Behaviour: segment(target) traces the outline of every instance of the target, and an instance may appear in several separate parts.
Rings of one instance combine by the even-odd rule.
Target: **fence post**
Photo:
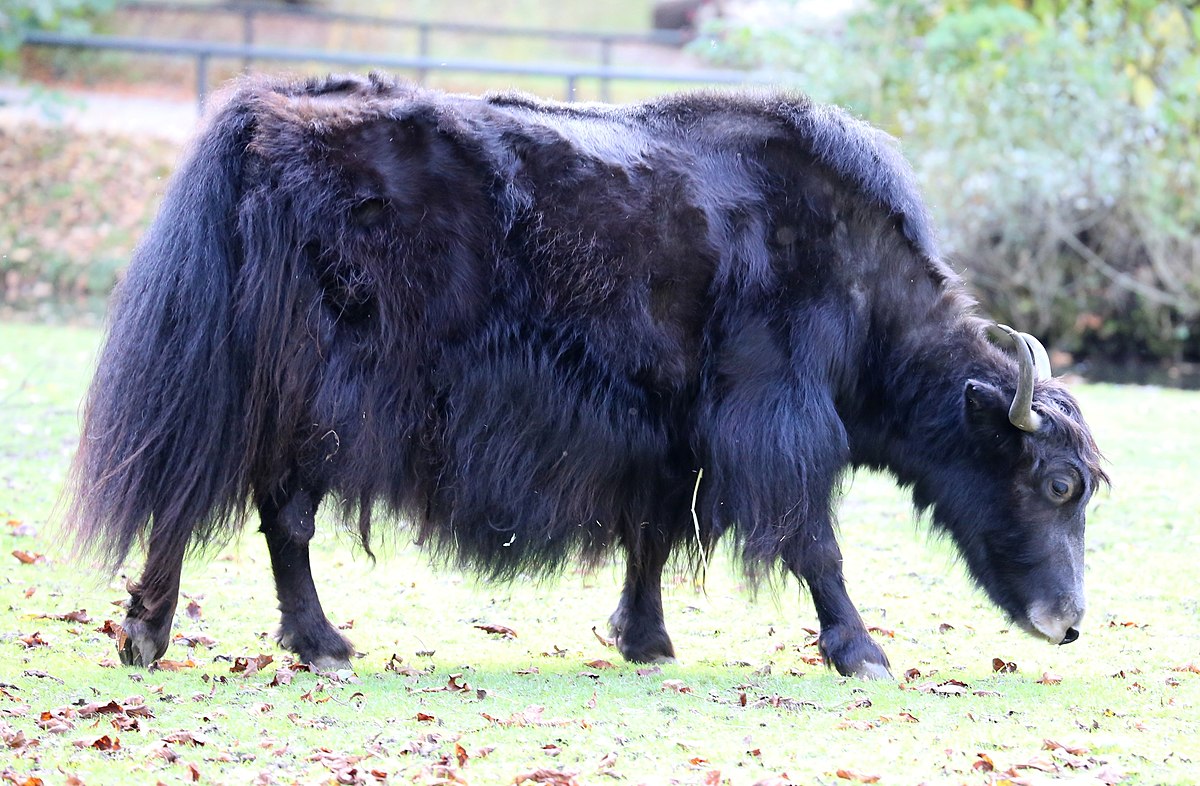
[[[418,24],[418,56],[423,60],[428,58],[430,53],[430,35],[431,27],[430,22],[423,21]],[[422,68],[417,71],[417,80],[419,84],[424,85],[427,79],[428,69]]]
[[[612,62],[612,48],[614,41],[608,36],[601,38],[600,42],[601,64],[605,74],[600,81],[600,97],[602,101],[607,102],[611,101],[610,94],[610,80],[607,73],[611,66]]]
[[[248,49],[253,47],[255,37],[254,24],[255,10],[250,7],[246,7],[243,11],[243,43]],[[252,57],[248,54],[243,60],[243,71],[249,71],[252,63]]]
[[[208,89],[208,64],[210,56],[208,52],[202,52],[197,55],[196,66],[196,88],[198,107],[199,112],[203,113],[206,101]]]

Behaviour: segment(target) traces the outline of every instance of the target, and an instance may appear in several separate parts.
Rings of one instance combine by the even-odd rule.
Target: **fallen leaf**
[[[1043,748],[1050,751],[1059,750],[1063,750],[1075,756],[1083,756],[1091,752],[1088,748],[1076,745],[1065,745],[1051,739],[1043,739]]]
[[[570,771],[564,771],[543,768],[519,774],[514,778],[513,783],[517,786],[527,781],[531,781],[538,786],[578,786],[579,782],[576,779],[577,773]]]
[[[1172,667],[1171,671],[1200,674],[1200,666],[1194,661]]]
[[[993,671],[999,673],[1014,673],[1018,670],[1016,662],[1006,661],[1002,658],[994,657],[992,663]]]
[[[635,673],[640,677],[643,677],[657,675],[662,673],[661,667],[655,665],[637,669]]]
[[[231,673],[240,673],[247,677],[257,673],[262,668],[274,661],[273,655],[265,654],[261,654],[255,657],[239,656],[235,658],[230,670]]]
[[[28,635],[18,637],[18,642],[28,649],[43,646],[49,646],[49,642],[43,638],[38,631]]]
[[[895,638],[895,631],[890,629],[883,628],[879,626],[868,626],[868,632],[877,634],[889,638]]]
[[[482,630],[487,633],[492,634],[499,635],[505,638],[517,638],[517,633],[512,629],[506,626],[497,624],[486,623],[473,625],[474,628]]]
[[[905,682],[910,682],[921,677],[922,675],[920,671],[916,668],[910,668],[904,672],[904,678]]]
[[[418,712],[414,717],[415,720],[419,722],[436,722],[437,718],[433,715],[421,712]]]
[[[941,623],[938,628],[938,632],[943,634],[955,629],[954,626],[948,623]]]
[[[390,659],[385,665],[384,670],[389,671],[405,676],[420,676],[423,672],[411,666],[405,665],[402,658],[393,653]]]
[[[187,647],[192,647],[199,646],[208,649],[213,647],[217,642],[207,635],[196,633],[191,633],[185,634],[181,633],[175,635],[173,639],[174,643]]]
[[[1062,676],[1049,672],[1044,672],[1041,678],[1037,681],[1039,684],[1050,685],[1056,685],[1061,683],[1063,679]]]
[[[976,760],[972,765],[972,769],[984,773],[988,773],[995,770],[995,764],[991,757],[985,753],[978,753]]]
[[[185,614],[190,620],[197,621],[202,618],[202,610],[200,605],[195,599],[190,599],[185,609]]]
[[[113,620],[109,619],[104,622],[100,628],[95,629],[97,632],[102,633],[114,639],[118,639],[125,634],[121,626]]]
[[[613,669],[617,667],[614,664],[606,660],[598,659],[585,663],[586,666],[595,669]]]
[[[164,659],[160,659],[150,666],[150,671],[159,670],[171,672],[177,672],[186,669],[195,668],[197,665],[195,661],[190,658],[184,661],[179,661]]]
[[[836,772],[837,777],[847,780],[864,783],[877,783],[880,779],[880,775],[867,774],[852,770],[846,769],[838,769]]]
[[[43,554],[30,552],[21,550],[15,550],[11,553],[18,561],[25,565],[44,564],[47,560]]]
[[[612,648],[615,647],[615,639],[602,635],[598,630],[596,626],[592,626],[592,631],[594,635],[601,644],[608,648]]]
[[[662,681],[662,689],[672,691],[683,694],[688,694],[693,693],[693,690],[685,684],[682,680],[676,679],[670,679]]]
[[[82,624],[86,624],[92,621],[83,608],[78,610],[66,613],[56,614],[42,614],[37,616],[38,619],[46,619],[60,621],[68,621]]]
[[[190,745],[191,746],[206,746],[210,740],[201,733],[188,730],[179,730],[161,738],[161,741],[165,743]]]
[[[102,751],[109,751],[121,749],[119,738],[115,737],[110,738],[108,735],[104,735],[89,743],[85,740],[78,740],[74,741],[73,746],[80,748],[90,748]]]
[[[751,786],[796,786],[796,782],[791,779],[785,772],[778,775],[771,775],[754,782]]]

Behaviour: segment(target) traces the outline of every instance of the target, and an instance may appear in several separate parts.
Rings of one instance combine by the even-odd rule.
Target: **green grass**
[[[809,665],[815,613],[793,585],[751,596],[721,557],[701,591],[682,575],[669,583],[665,608],[681,663],[642,676],[596,638],[617,598],[617,570],[495,586],[428,566],[400,532],[374,565],[351,547],[350,537],[326,529],[315,544],[315,571],[328,613],[364,653],[353,676],[297,673],[289,685],[269,684],[284,656],[270,639],[276,613],[264,546],[252,531],[210,560],[188,562],[182,589],[200,607],[196,618],[178,614],[176,632],[211,637],[211,647],[173,645],[166,658],[195,664],[177,672],[115,668],[113,642],[98,630],[106,619],[119,620],[125,573],[112,578],[69,560],[50,520],[77,432],[76,413],[99,336],[93,330],[0,323],[0,738],[0,781],[111,783],[509,783],[538,769],[574,773],[577,783],[753,783],[786,773],[797,783],[843,783],[839,769],[887,784],[1045,782],[1195,783],[1200,776],[1200,674],[1175,669],[1200,662],[1196,565],[1200,552],[1200,393],[1077,384],[1076,389],[1111,465],[1115,488],[1094,503],[1088,533],[1089,615],[1077,644],[1053,648],[1011,630],[965,579],[946,545],[928,540],[902,496],[882,477],[858,476],[842,504],[842,537],[852,592],[869,624],[879,626],[896,675],[920,671],[909,683],[860,683]],[[138,696],[152,714],[79,714],[88,704],[129,703]],[[233,658],[263,654],[276,659],[255,675],[232,673]],[[502,639],[473,627],[485,623],[508,625],[518,638]],[[950,679],[969,686],[958,696],[928,690]],[[56,711],[72,726],[56,733],[41,716]],[[86,609],[87,623],[43,618]],[[1016,673],[993,673],[993,657],[1016,663]],[[47,561],[23,565],[13,551],[44,554]],[[161,742],[184,730],[205,743]],[[120,746],[107,752],[90,746],[106,736]],[[1044,740],[1053,740],[1082,753],[1046,750]],[[387,670],[393,655],[415,674]],[[46,644],[26,648],[35,632]]]

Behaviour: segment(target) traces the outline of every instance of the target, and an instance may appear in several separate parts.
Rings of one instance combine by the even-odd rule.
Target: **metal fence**
[[[193,59],[195,66],[195,90],[199,104],[203,106],[209,92],[209,71],[211,62],[217,59],[238,60],[243,62],[266,61],[374,68],[416,72],[418,76],[434,71],[558,78],[564,81],[564,100],[573,101],[579,79],[597,79],[603,87],[614,81],[633,81],[684,84],[735,85],[759,84],[763,81],[750,72],[726,70],[668,70],[575,64],[514,63],[480,60],[432,58],[425,56],[401,56],[383,53],[358,53],[187,40],[138,38],[100,35],[75,36],[32,31],[24,36],[23,46],[52,47],[145,54]]]
[[[256,44],[256,20],[262,17],[279,17],[316,22],[349,24],[377,28],[408,29],[417,33],[417,57],[432,57],[432,38],[435,33],[464,34],[503,38],[525,38],[593,43],[599,46],[599,66],[611,66],[614,46],[620,44],[637,44],[667,47],[680,47],[692,38],[686,31],[657,30],[641,33],[635,32],[567,30],[553,28],[491,25],[485,24],[419,20],[333,11],[302,6],[250,2],[246,3],[186,4],[153,0],[130,0],[119,5],[118,9],[139,12],[227,16],[240,17],[242,29],[241,41],[246,47]]]

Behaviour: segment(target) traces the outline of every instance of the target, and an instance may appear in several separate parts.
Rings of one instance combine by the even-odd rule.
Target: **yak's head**
[[[975,581],[1024,631],[1057,644],[1075,641],[1085,608],[1083,587],[1085,510],[1097,486],[1108,482],[1095,444],[1073,397],[1051,375],[1046,349],[1031,336],[1000,326],[1015,341],[1018,363],[1016,388],[997,379],[969,379],[963,388],[961,404],[966,443],[929,484],[917,484],[917,504],[933,505],[935,521],[953,536]]]

